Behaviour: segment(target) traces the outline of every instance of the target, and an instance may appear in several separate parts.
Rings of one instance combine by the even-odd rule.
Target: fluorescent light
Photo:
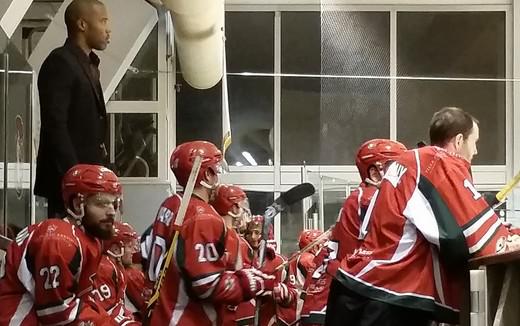
[[[235,166],[243,166],[243,163],[239,161],[238,160],[235,164]]]
[[[247,161],[253,166],[257,166],[257,163],[249,152],[245,151],[243,151],[242,154]]]

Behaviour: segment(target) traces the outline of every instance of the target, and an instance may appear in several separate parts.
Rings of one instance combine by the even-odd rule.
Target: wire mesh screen
[[[361,143],[371,138],[388,138],[390,134],[390,65],[390,12],[360,11],[339,11],[322,2],[321,21],[321,73],[320,124],[320,160],[325,164],[354,164],[356,150]]]

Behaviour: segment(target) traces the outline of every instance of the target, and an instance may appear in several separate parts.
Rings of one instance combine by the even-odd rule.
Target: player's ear
[[[462,133],[458,133],[454,138],[454,144],[456,149],[459,150],[462,146],[464,141],[464,137]]]

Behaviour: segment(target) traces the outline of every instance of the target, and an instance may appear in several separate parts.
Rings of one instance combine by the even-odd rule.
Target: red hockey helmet
[[[120,257],[124,251],[124,247],[128,245],[133,245],[133,252],[139,252],[139,236],[135,230],[130,224],[124,222],[116,221],[114,223],[114,235],[110,240],[106,240],[104,243],[105,250],[110,254],[115,257]],[[111,252],[111,248],[114,244],[120,246],[120,250],[121,254],[115,254]]]
[[[222,152],[213,144],[206,141],[191,141],[178,145],[170,156],[170,167],[180,185],[185,188],[196,156],[201,156],[202,160],[200,169],[196,180],[196,184],[199,184],[204,178],[206,171],[210,170],[215,174],[219,173],[222,159]]]
[[[81,194],[85,196],[98,193],[109,193],[120,197],[122,193],[122,188],[117,176],[109,169],[103,166],[83,164],[78,164],[69,169],[62,179],[62,197],[66,207],[70,204],[70,200],[76,195]]]
[[[231,210],[234,204],[236,204],[243,208],[249,209],[249,205],[247,202],[247,196],[245,192],[239,187],[234,185],[223,185],[225,184],[217,186],[215,197],[211,203],[211,204],[219,214],[223,216],[228,214]],[[246,206],[248,207],[243,207],[242,205]]]
[[[308,229],[302,231],[299,236],[298,243],[300,250],[304,248],[308,245],[314,241],[320,236],[324,233],[320,230],[314,229]]]
[[[363,181],[370,177],[368,171],[371,166],[375,166],[379,169],[382,170],[387,162],[407,150],[405,146],[400,142],[386,139],[372,139],[362,144],[358,150],[356,157],[356,165]]]

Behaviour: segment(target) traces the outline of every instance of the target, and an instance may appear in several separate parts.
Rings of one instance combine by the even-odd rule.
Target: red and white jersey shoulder
[[[88,294],[92,289],[92,284],[101,256],[101,247],[99,242],[94,238],[87,235],[82,229],[71,224],[64,220],[50,219],[43,222],[30,226],[19,233],[16,240],[9,246],[6,258],[6,273],[0,281],[0,304],[4,312],[0,315],[0,325],[28,325],[75,324],[84,321],[91,321],[95,323],[100,323],[108,321],[108,315],[89,298]]]
[[[335,257],[340,260],[354,251],[358,244],[359,232],[360,226],[367,210],[370,202],[378,187],[361,183],[358,188],[349,195],[345,201],[341,209],[336,223],[333,229],[330,237],[330,241],[327,245],[331,251],[336,251]]]
[[[434,314],[437,320],[451,323],[458,322],[462,282],[451,268],[461,268],[469,258],[494,253],[504,248],[508,231],[472,184],[469,164],[463,159],[436,147],[424,147],[404,153],[390,166],[368,209],[360,229],[360,236],[363,240],[362,244],[353,255],[342,261],[337,277],[345,286],[367,297],[409,307],[415,305]],[[396,278],[397,274],[406,276]]]
[[[223,220],[209,204],[195,197],[190,199],[182,227],[177,227],[173,224],[180,205],[180,196],[176,195],[169,198],[161,205],[152,229],[152,245],[149,257],[149,267],[146,277],[152,282],[157,279],[176,230],[180,231],[175,253],[164,279],[164,285],[161,289],[159,299],[152,312],[151,323],[162,324],[166,321],[174,325],[198,326],[218,324],[219,318],[220,304],[237,304],[243,300],[243,294],[238,280],[232,271],[226,272],[227,260],[225,256],[226,244],[226,228]]]

